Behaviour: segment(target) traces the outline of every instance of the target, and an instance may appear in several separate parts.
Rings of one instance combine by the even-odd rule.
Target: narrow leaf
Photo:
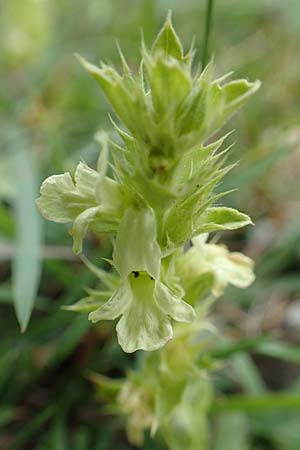
[[[16,194],[14,202],[15,214],[17,247],[13,263],[12,272],[12,282],[14,297],[14,301],[16,314],[23,333],[26,329],[28,324],[35,299],[39,283],[41,271],[41,221],[35,205],[35,200],[38,194],[38,189],[37,176],[35,168],[29,154],[21,144],[16,148],[14,156],[14,163]]]

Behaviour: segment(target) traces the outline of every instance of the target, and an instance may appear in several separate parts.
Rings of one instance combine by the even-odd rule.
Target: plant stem
[[[212,16],[213,6],[214,0],[207,0],[206,11],[205,27],[204,34],[203,42],[202,61],[202,68],[203,68],[207,65],[207,61],[209,56],[209,42],[211,33],[212,25]]]

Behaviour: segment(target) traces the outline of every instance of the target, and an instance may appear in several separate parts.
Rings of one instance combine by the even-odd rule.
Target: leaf
[[[300,362],[300,348],[294,345],[284,342],[266,342],[261,343],[258,347],[257,352],[268,356],[284,360],[292,363],[299,364]]]
[[[153,45],[152,50],[152,54],[153,54],[159,51],[163,52],[164,56],[171,56],[181,61],[183,57],[183,50],[182,45],[178,36],[172,24],[171,19],[171,13],[169,12],[166,20]]]
[[[119,277],[115,274],[108,272],[100,267],[97,266],[90,261],[83,255],[81,255],[81,259],[86,266],[101,282],[108,290],[113,290],[117,288],[119,284]]]
[[[249,216],[236,210],[232,208],[222,207],[211,207],[202,215],[201,220],[202,224],[198,230],[199,234],[204,233],[215,231],[224,230],[235,230],[250,224],[253,224]]]
[[[78,312],[83,313],[89,313],[99,308],[103,303],[109,299],[110,293],[105,294],[104,292],[103,294],[103,299],[95,298],[92,296],[86,297],[71,305],[63,306],[62,309],[70,311]]]
[[[235,371],[237,374],[239,383],[243,388],[246,392],[259,395],[265,391],[264,383],[257,368],[255,364],[249,355],[245,353],[239,353],[232,356],[231,363]]]
[[[260,81],[250,82],[244,79],[240,79],[238,80],[234,80],[222,86],[222,93],[224,97],[225,103],[225,109],[228,113],[228,111],[233,112],[245,102],[252,95],[258,90],[261,84]]]
[[[125,79],[113,68],[104,64],[101,65],[101,68],[90,63],[78,55],[76,55],[79,61],[82,65],[98,83],[102,89],[105,95],[111,104],[115,112],[124,123],[129,130],[134,131],[136,128],[136,122],[141,116],[136,99],[136,84],[132,85],[130,91],[126,85]]]
[[[12,284],[14,296],[14,301],[16,314],[23,333],[26,329],[28,324],[38,288],[41,272],[41,252],[42,230],[40,218],[35,205],[35,199],[38,192],[37,174],[32,160],[28,151],[27,152],[20,142],[15,151],[14,158],[15,181],[16,193],[14,201],[17,246],[12,268]]]
[[[231,395],[225,398],[218,398],[213,405],[212,410],[214,412],[229,410],[231,411],[236,410],[254,412],[282,410],[287,411],[300,411],[300,396],[298,395],[282,392],[284,393],[269,393],[257,395],[243,395],[239,394]]]
[[[151,88],[151,94],[154,108],[157,115],[157,120],[161,120],[161,117],[167,116],[175,113],[177,109],[189,94],[191,89],[191,80],[187,74],[176,61],[167,61],[162,58],[158,58],[154,63],[151,69],[151,78],[150,82]],[[169,122],[173,119],[171,115]]]
[[[205,130],[208,135],[220,128],[260,87],[260,81],[250,82],[244,79],[234,80],[224,85],[219,84],[219,80],[215,80],[208,88],[207,101],[207,110],[205,120]]]
[[[215,359],[225,359],[236,353],[251,351],[255,351],[259,348],[261,343],[265,342],[267,338],[266,336],[257,336],[248,338],[241,339],[237,342],[230,342],[226,341],[218,345],[210,351],[205,350],[205,354]],[[204,352],[200,357],[200,362],[202,356],[204,356]]]
[[[90,327],[90,323],[87,321],[85,316],[79,315],[75,317],[74,316],[68,327],[67,326],[62,335],[57,340],[57,350],[55,354],[55,362],[61,361],[66,359],[74,350],[83,337],[87,332]]]

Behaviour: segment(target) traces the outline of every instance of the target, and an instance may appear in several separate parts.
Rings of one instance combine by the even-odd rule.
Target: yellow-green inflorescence
[[[229,81],[227,76],[213,80],[213,63],[208,64],[202,71],[192,71],[193,51],[185,52],[168,16],[150,51],[142,43],[142,58],[138,74],[133,74],[120,51],[123,70],[121,74],[109,65],[103,64],[99,67],[79,58],[84,67],[98,82],[117,116],[113,125],[119,136],[118,142],[104,141],[97,166],[94,170],[81,161],[72,177],[69,173],[51,176],[43,182],[37,205],[45,218],[60,223],[72,223],[73,248],[76,253],[82,252],[82,242],[87,230],[97,234],[109,234],[114,244],[112,260],[114,272],[106,273],[86,262],[100,278],[103,288],[99,291],[90,291],[90,295],[73,306],[74,310],[89,312],[89,319],[93,322],[118,319],[117,327],[118,341],[125,352],[133,352],[139,349],[150,351],[163,347],[173,336],[174,322],[192,323],[197,320],[197,302],[204,290],[216,296],[222,292],[228,282],[244,288],[253,281],[252,261],[239,253],[231,254],[226,248],[206,242],[208,232],[237,229],[252,223],[248,216],[234,209],[215,205],[226,192],[214,194],[214,189],[233,166],[225,164],[227,148],[221,149],[226,136],[213,140],[213,136],[237,109],[241,107],[259,87],[259,82],[249,82],[244,79]],[[112,168],[112,176],[107,173],[108,163]],[[183,250],[188,242],[192,247],[187,251]]]

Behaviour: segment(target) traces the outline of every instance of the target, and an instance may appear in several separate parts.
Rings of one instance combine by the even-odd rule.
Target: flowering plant
[[[139,370],[120,383],[114,400],[120,413],[128,416],[128,436],[135,443],[141,443],[144,429],[150,428],[153,434],[159,428],[171,449],[205,449],[205,416],[212,395],[206,368],[196,364],[197,356],[205,346],[205,340],[201,339],[204,330],[211,327],[204,314],[211,299],[220,296],[228,283],[245,288],[254,280],[252,260],[239,253],[230,253],[225,247],[207,242],[209,232],[238,229],[252,223],[247,214],[215,204],[228,192],[214,193],[215,188],[234,165],[225,163],[229,146],[221,149],[228,135],[214,140],[215,134],[224,124],[259,88],[260,83],[243,79],[228,81],[229,74],[217,79],[213,78],[214,67],[212,62],[201,70],[192,70],[194,49],[185,52],[168,16],[151,49],[142,42],[142,60],[137,74],[132,73],[120,49],[123,69],[121,75],[112,67],[103,63],[98,67],[79,57],[83,66],[97,81],[113,108],[118,122],[111,120],[120,139],[114,140],[104,139],[97,166],[95,170],[80,162],[73,177],[68,173],[51,176],[44,181],[37,204],[44,217],[59,223],[72,223],[73,251],[80,254],[85,233],[109,234],[113,243],[112,272],[105,272],[86,261],[87,266],[99,277],[101,284],[99,291],[90,291],[88,296],[68,309],[89,312],[89,320],[94,322],[119,319],[116,327],[119,343],[125,352],[162,350],[146,354]],[[100,383],[106,385],[110,382],[102,377]],[[107,167],[112,167],[112,175],[108,174]],[[179,422],[182,427],[175,433]]]

